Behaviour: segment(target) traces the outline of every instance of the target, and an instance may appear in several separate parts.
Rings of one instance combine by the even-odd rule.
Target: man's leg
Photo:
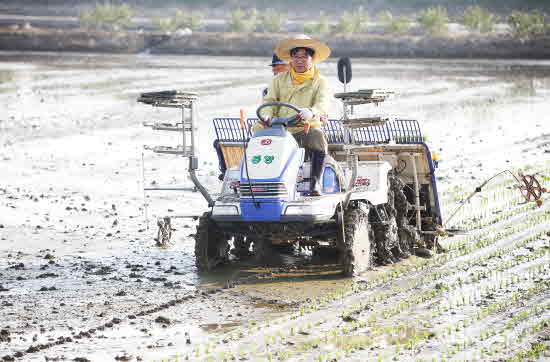
[[[324,161],[328,146],[326,138],[322,130],[318,128],[311,128],[307,134],[301,132],[295,135],[296,139],[300,138],[302,141],[303,147],[312,150],[311,164],[310,187],[310,196],[319,196],[321,193],[320,177],[322,172]]]

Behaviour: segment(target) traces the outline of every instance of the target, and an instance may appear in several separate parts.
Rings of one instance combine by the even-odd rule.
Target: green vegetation
[[[304,33],[308,34],[309,35],[320,35],[329,33],[331,30],[331,26],[330,26],[328,17],[323,13],[321,12],[320,16],[319,17],[318,22],[305,24],[303,28]]]
[[[127,5],[126,4],[118,6],[107,2],[102,4],[97,3],[93,10],[84,11],[80,13],[79,20],[80,24],[83,28],[95,30],[114,31],[122,30],[128,26],[135,14],[134,10]]]
[[[186,25],[189,29],[194,30],[199,30],[203,25],[203,21],[204,17],[203,13],[199,12],[192,12],[187,15],[187,20]]]
[[[497,19],[497,17],[489,11],[478,6],[471,6],[465,9],[463,19],[463,23],[469,30],[476,31],[482,33],[487,33],[491,32]]]
[[[386,33],[395,34],[403,34],[407,32],[410,28],[412,24],[411,20],[405,16],[395,16],[388,10],[378,13],[377,18],[380,23],[384,26]]]
[[[286,11],[290,8],[294,8],[301,11],[315,9],[327,11],[332,11],[335,9],[347,10],[355,8],[359,4],[365,4],[372,7],[383,6],[388,9],[399,9],[405,11],[416,11],[426,7],[441,6],[455,9],[459,11],[474,3],[482,7],[495,11],[506,9],[515,9],[532,10],[539,9],[545,11],[550,10],[550,3],[546,0],[432,0],[400,0],[370,1],[361,0],[343,1],[337,2],[333,0],[301,0],[299,3],[294,0],[281,0],[275,1],[259,0],[172,0],[161,2],[157,0],[125,0],[124,3],[133,6],[148,6],[158,8],[160,4],[175,5],[187,8],[199,7],[206,8],[222,7],[228,9],[234,8],[237,4],[243,8],[254,8],[272,7],[278,10]],[[66,0],[48,0],[49,6],[57,4],[66,6]],[[35,4],[38,0],[17,0],[21,3],[30,3]],[[96,0],[79,0],[78,3],[83,3],[94,4]]]
[[[272,10],[268,10],[260,15],[259,20],[261,28],[265,31],[270,32],[279,32],[282,30],[283,26],[286,22],[287,17],[285,13]]]
[[[170,18],[154,18],[153,23],[155,27],[165,32],[171,32],[176,31],[180,29],[188,28],[192,30],[197,30],[201,28],[204,15],[198,12],[191,12],[187,14],[180,10],[177,10],[174,15]]]
[[[514,11],[508,17],[507,21],[511,29],[512,34],[515,38],[524,39],[529,39],[542,34],[546,31],[547,27],[545,23],[545,18],[543,14],[538,11],[528,12]]]
[[[255,30],[258,20],[258,12],[254,9],[247,12],[239,8],[230,13],[229,26],[229,30],[233,32],[250,32]]]
[[[359,33],[363,31],[368,20],[368,14],[361,6],[359,9],[351,11],[346,11],[342,14],[340,18],[337,26],[336,31],[340,33],[347,34]]]
[[[417,19],[419,23],[429,34],[434,35],[440,35],[446,32],[446,27],[449,22],[449,17],[446,9],[440,6],[429,8],[420,12]]]

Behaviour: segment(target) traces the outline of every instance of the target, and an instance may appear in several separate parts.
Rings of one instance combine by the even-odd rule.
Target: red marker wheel
[[[519,172],[519,176],[522,182],[522,183],[519,187],[521,194],[525,199],[525,203],[535,201],[539,207],[543,203],[540,199],[543,193],[547,191],[546,189],[542,188],[539,182],[534,176],[530,175],[525,175]]]

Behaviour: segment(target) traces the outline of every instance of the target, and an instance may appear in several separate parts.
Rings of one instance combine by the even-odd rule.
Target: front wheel
[[[200,217],[195,236],[195,249],[196,267],[201,271],[209,271],[213,269],[218,265],[224,263],[228,260],[229,245],[227,239],[224,234],[212,220],[211,220],[209,211]]]

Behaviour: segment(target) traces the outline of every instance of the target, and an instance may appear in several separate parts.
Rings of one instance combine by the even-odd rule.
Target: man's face
[[[303,73],[309,70],[310,67],[312,63],[312,58],[305,49],[297,49],[299,50],[295,51],[293,55],[291,55],[291,63],[294,69],[297,73]]]
[[[285,72],[289,70],[289,65],[287,64],[278,64],[272,66],[272,71],[274,76],[280,73]]]

